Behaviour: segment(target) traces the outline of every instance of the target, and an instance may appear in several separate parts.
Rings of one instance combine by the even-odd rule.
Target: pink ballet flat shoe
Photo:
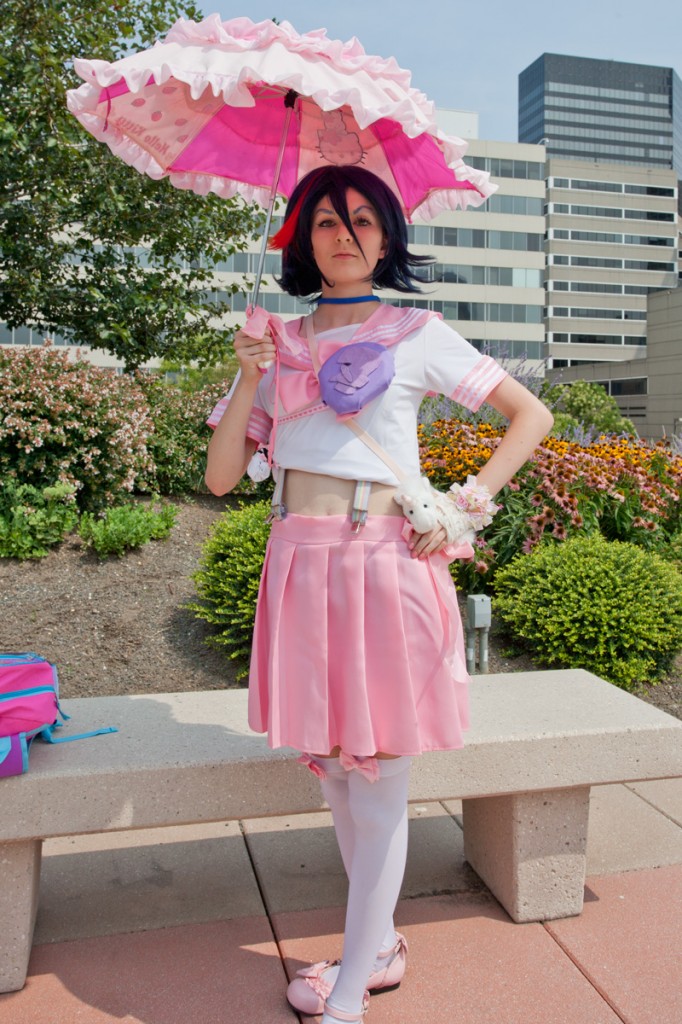
[[[325,960],[298,971],[296,976],[289,985],[287,991],[287,998],[291,1006],[298,1011],[312,1016],[322,1014],[325,1002],[331,993],[332,985],[325,976],[330,969],[340,964],[339,960],[331,961]],[[368,991],[376,993],[394,990],[400,985],[406,969],[407,941],[403,935],[396,933],[397,937],[396,945],[392,949],[379,954],[379,959],[385,962],[379,970],[372,973],[367,983]]]
[[[322,1012],[326,1013],[334,1019],[344,1022],[350,1022],[350,1024],[359,1024],[360,1020],[366,1013],[369,1007],[369,992],[365,991],[363,998],[363,1003],[361,1011],[355,1014],[349,1014],[343,1011],[337,1009],[331,1006],[325,1001]]]

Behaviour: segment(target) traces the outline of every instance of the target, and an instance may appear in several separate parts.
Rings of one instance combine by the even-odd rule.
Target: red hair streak
[[[292,243],[295,236],[302,206],[310,190],[319,176],[317,175],[311,177],[292,210],[286,218],[282,226],[276,234],[270,237],[267,248],[270,250],[282,250]]]
[[[282,250],[291,243],[295,235],[298,223],[300,212],[306,194],[301,196],[277,233],[268,239],[268,250]]]

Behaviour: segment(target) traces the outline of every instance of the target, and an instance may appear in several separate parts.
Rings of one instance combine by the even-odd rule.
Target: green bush
[[[121,557],[127,550],[139,548],[149,541],[168,537],[176,519],[177,509],[174,505],[164,505],[160,507],[137,504],[128,504],[109,509],[99,517],[87,512],[82,515],[79,527],[79,533],[88,546],[93,547],[101,559],[114,555]]]
[[[615,399],[607,393],[604,387],[600,384],[583,380],[577,380],[564,386],[559,402],[559,415],[566,418],[555,423],[554,434],[558,434],[559,429],[570,430],[571,426],[579,426],[583,428],[593,428],[597,432],[609,434],[637,434],[631,421],[623,417]]]
[[[148,405],[136,381],[127,375],[120,376],[80,360],[70,361],[69,354],[47,347],[16,350],[0,349],[0,476],[41,489],[56,484],[68,484],[74,489],[79,509],[96,510],[112,504],[133,490],[151,467],[145,440],[151,429]]]
[[[494,609],[513,638],[521,641],[534,657],[547,664],[587,669],[623,688],[633,690],[641,684],[655,682],[671,666],[674,656],[682,647],[682,576],[659,556],[627,543],[607,541],[599,535],[573,538],[560,545],[544,542],[529,555],[519,555],[496,575]]]
[[[198,617],[219,628],[209,642],[227,648],[230,658],[245,660],[250,653],[258,589],[270,527],[265,520],[270,508],[269,502],[264,500],[244,505],[239,509],[226,511],[216,522],[203,548],[199,568],[193,577],[201,603],[187,605]],[[248,673],[245,666],[240,672],[238,678],[242,678]]]
[[[682,531],[678,531],[669,538],[664,538],[661,542],[657,552],[664,560],[673,564],[681,574],[682,572]]]
[[[66,534],[72,530],[76,524],[78,517],[74,499],[74,488],[66,483],[40,489],[26,484],[17,485],[12,479],[7,479],[0,486],[0,557],[25,559],[46,557],[51,547],[61,542]]]

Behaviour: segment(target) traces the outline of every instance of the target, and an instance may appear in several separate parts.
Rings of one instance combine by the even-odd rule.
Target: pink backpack
[[[56,667],[38,655],[32,653],[10,654],[0,654],[0,778],[27,772],[30,746],[37,735],[50,743],[63,742],[118,731],[114,728],[104,728],[91,732],[57,739],[53,734],[55,729],[60,727],[59,717],[66,721],[69,717],[60,708],[58,696],[58,677]]]

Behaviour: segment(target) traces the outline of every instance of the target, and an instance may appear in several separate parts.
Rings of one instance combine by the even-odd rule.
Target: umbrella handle
[[[284,155],[291,119],[298,94],[293,90],[289,90],[284,97],[284,104],[287,109],[281,137],[269,202],[254,286],[250,302],[251,307],[257,306],[269,234]]]
[[[244,333],[253,338],[258,339],[262,338],[268,325],[269,319],[268,315],[264,309],[260,307],[256,308],[249,304],[246,309],[247,319],[246,323],[242,329]],[[266,372],[272,364],[272,360],[267,360],[257,364],[262,373]]]

